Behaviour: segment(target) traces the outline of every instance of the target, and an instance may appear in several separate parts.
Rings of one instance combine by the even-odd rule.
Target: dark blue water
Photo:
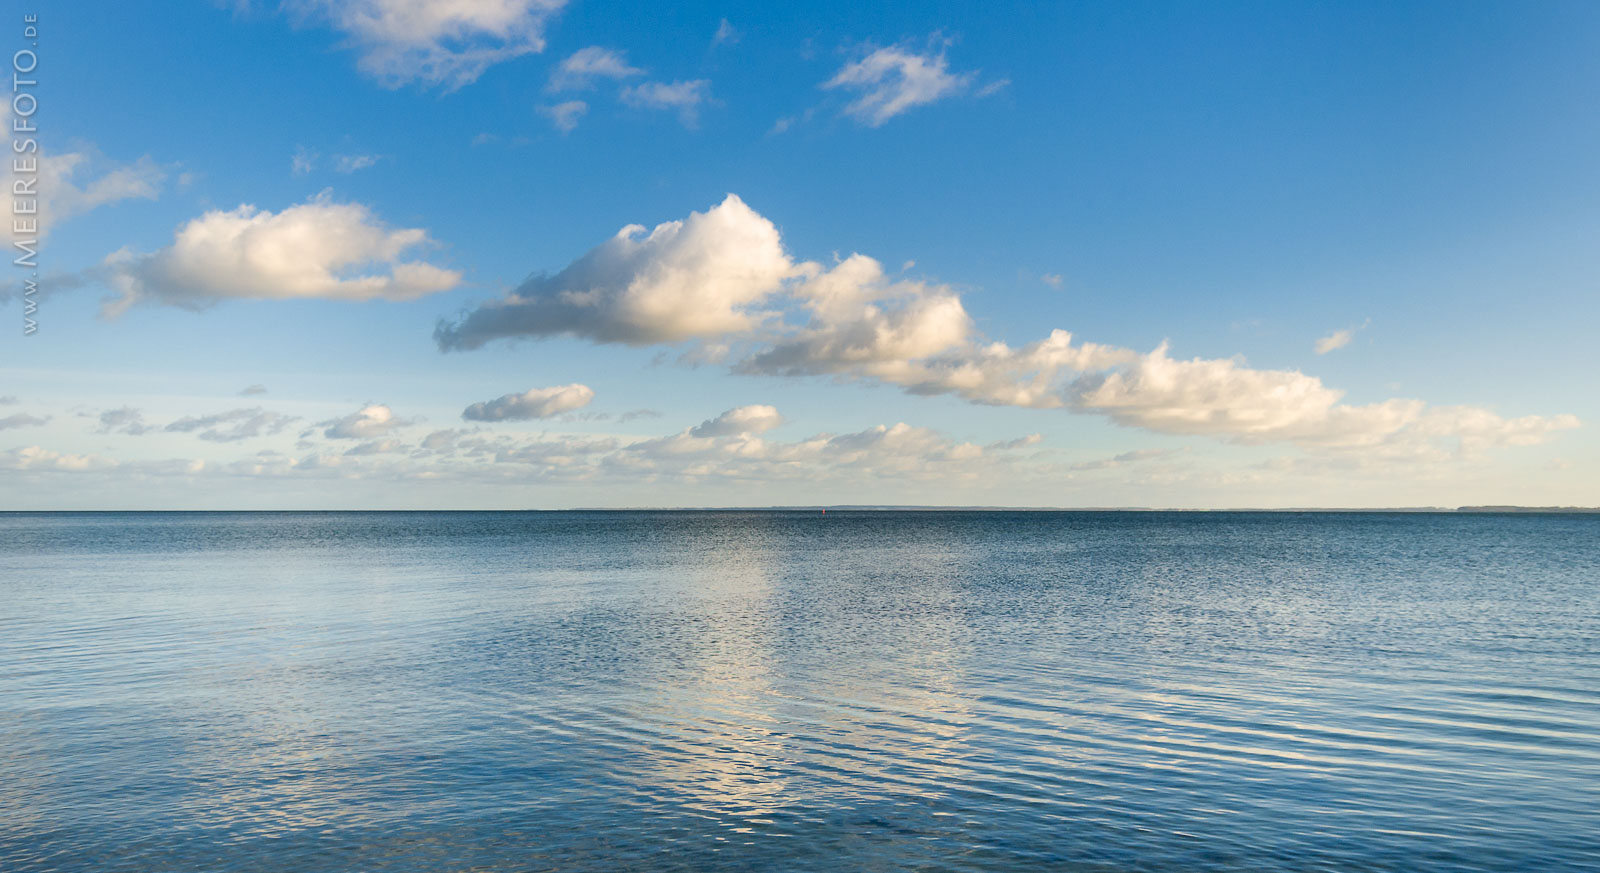
[[[1559,871],[1600,869],[1600,516],[998,513],[471,513],[459,514],[0,514],[0,871],[1052,870]]]

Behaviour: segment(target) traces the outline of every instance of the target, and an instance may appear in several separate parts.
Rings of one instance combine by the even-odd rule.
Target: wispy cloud
[[[544,49],[546,24],[565,4],[565,0],[298,0],[286,5],[304,20],[323,21],[347,35],[349,45],[359,52],[358,68],[391,89],[413,83],[455,89],[477,80],[490,66]]]
[[[920,53],[902,45],[877,48],[857,60],[847,64],[821,86],[826,89],[842,89],[859,95],[845,109],[845,113],[870,126],[877,127],[908,110],[962,93],[969,89],[976,77],[976,72],[952,73],[942,49],[937,53]]]
[[[560,63],[547,84],[547,90],[551,92],[588,89],[592,87],[598,79],[620,80],[644,74],[645,70],[630,65],[621,51],[595,46],[591,46],[577,51]]]
[[[230,410],[225,412],[201,416],[187,416],[174,421],[164,427],[165,432],[195,433],[199,439],[214,442],[232,442],[280,433],[299,418],[255,407]]]
[[[136,436],[146,434],[157,429],[144,421],[142,411],[133,407],[126,406],[116,409],[104,411],[98,416],[99,426],[98,432],[104,434],[118,433]]]
[[[564,133],[569,133],[577,127],[579,120],[588,110],[588,103],[578,100],[573,100],[550,106],[541,107],[539,111],[549,117],[556,128]]]
[[[382,156],[366,154],[347,154],[335,156],[333,169],[337,172],[343,174],[348,174],[372,167],[378,163]]]
[[[698,124],[699,108],[710,100],[710,81],[705,79],[670,82],[650,82],[626,88],[622,91],[620,97],[625,104],[637,108],[664,110],[676,110],[682,123],[687,127],[694,127]]]
[[[0,430],[4,430],[20,428],[41,426],[48,423],[50,419],[46,417],[39,417],[24,413],[20,413],[0,418]]]

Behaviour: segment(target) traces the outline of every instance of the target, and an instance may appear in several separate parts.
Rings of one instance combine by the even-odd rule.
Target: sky
[[[1212,508],[1600,504],[1595,328],[1600,318],[1600,11],[1596,3],[596,3],[577,0],[293,0],[42,3],[2,0],[0,36],[13,51],[11,255],[0,305],[0,509],[477,509],[875,504]]]

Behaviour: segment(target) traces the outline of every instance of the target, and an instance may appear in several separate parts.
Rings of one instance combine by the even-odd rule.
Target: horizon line
[[[642,506],[491,509],[481,508],[364,508],[360,509],[336,508],[260,509],[256,508],[201,509],[0,509],[0,515],[210,513],[258,514],[275,513],[501,513],[623,512],[1027,512],[1082,513],[1387,513],[1424,514],[1522,513],[1569,514],[1600,513],[1600,507],[1497,504],[1446,506],[1372,507],[1211,507],[1201,508],[1122,506],[1097,506],[1075,507],[940,504],[795,504],[756,506]]]

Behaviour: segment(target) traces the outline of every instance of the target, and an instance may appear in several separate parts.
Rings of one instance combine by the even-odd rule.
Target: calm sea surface
[[[0,871],[728,871],[1077,870],[1575,871],[1600,869],[1600,516],[1362,514],[578,512],[558,513],[0,515]]]

